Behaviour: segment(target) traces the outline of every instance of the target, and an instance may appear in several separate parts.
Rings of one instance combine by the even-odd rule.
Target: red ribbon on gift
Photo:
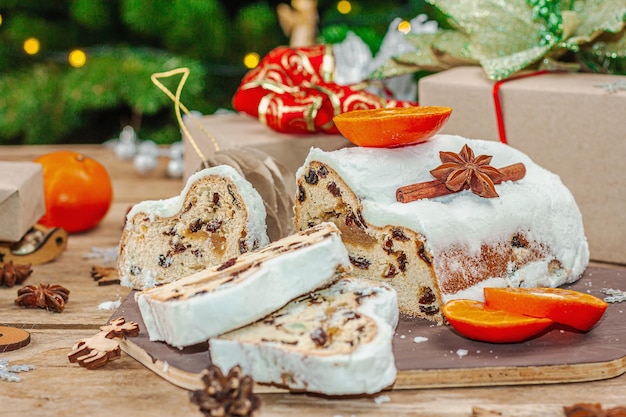
[[[363,90],[367,85],[357,85],[343,86],[332,82],[334,71],[334,59],[331,48],[325,45],[298,48],[278,47],[269,52],[261,61],[258,66],[244,76],[233,98],[233,106],[235,110],[257,117],[260,121],[276,131],[287,133],[310,133],[314,132],[339,133],[332,120],[336,115],[353,110],[389,107],[408,107],[418,105],[409,101],[388,100]]]
[[[508,144],[504,122],[504,117],[501,104],[499,93],[500,88],[503,83],[510,81],[544,74],[548,73],[553,71],[545,70],[542,70],[533,72],[507,78],[499,81],[495,83],[492,90],[492,94],[494,101],[495,110],[499,136],[501,143]]]

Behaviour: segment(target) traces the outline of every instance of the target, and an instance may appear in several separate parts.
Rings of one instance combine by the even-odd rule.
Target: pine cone
[[[228,375],[224,376],[220,368],[212,364],[202,372],[202,380],[205,385],[204,389],[194,391],[190,393],[190,398],[191,402],[199,406],[201,412],[208,417],[241,417],[252,416],[253,412],[260,407],[260,399],[253,392],[254,380],[248,375],[243,375],[239,365],[235,366],[229,371]]]
[[[14,264],[13,261],[8,261],[10,262],[4,264],[0,270],[0,285],[3,284],[8,287],[12,287],[17,284],[22,284],[32,273],[31,264]]]

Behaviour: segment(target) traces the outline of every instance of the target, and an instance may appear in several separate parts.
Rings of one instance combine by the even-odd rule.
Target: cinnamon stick
[[[438,180],[431,181],[413,184],[398,188],[396,192],[396,201],[403,203],[407,203],[421,199],[438,197],[455,193],[447,188],[446,185]],[[498,184],[504,181],[513,181],[522,179],[525,175],[526,171],[524,163],[516,163],[498,169],[503,175],[501,179],[494,181],[494,184]]]

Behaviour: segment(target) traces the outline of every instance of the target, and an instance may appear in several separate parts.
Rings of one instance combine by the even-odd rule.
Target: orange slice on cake
[[[566,325],[581,331],[588,331],[600,320],[608,306],[606,302],[592,295],[572,290],[560,288],[484,288],[485,304],[491,308],[503,310],[528,316],[549,318],[555,322]]]
[[[452,111],[450,107],[434,106],[414,106],[416,107],[387,108],[351,111],[335,116],[333,120],[340,133],[357,146],[382,148],[383,147],[397,147],[415,144],[426,141],[440,131],[448,120]]]
[[[521,342],[537,335],[549,327],[554,322],[548,318],[537,318],[498,309],[492,308],[479,301],[463,299],[447,301],[442,310],[445,317],[452,327],[464,337],[480,341],[494,343],[514,343]]]

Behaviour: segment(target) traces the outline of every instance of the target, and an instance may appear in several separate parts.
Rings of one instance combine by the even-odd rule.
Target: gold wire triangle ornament
[[[184,86],[190,74],[189,68],[184,67],[160,73],[155,73],[151,75],[152,82],[174,102],[177,121],[181,129],[189,140],[194,150],[200,158],[205,169],[209,167],[207,160],[194,139],[183,122],[181,113],[181,109],[200,130],[205,133],[207,137],[211,140],[216,152],[220,151],[219,145],[214,137],[206,130],[180,101],[180,97]],[[167,78],[182,74],[181,78],[174,94],[158,80],[162,78]]]

